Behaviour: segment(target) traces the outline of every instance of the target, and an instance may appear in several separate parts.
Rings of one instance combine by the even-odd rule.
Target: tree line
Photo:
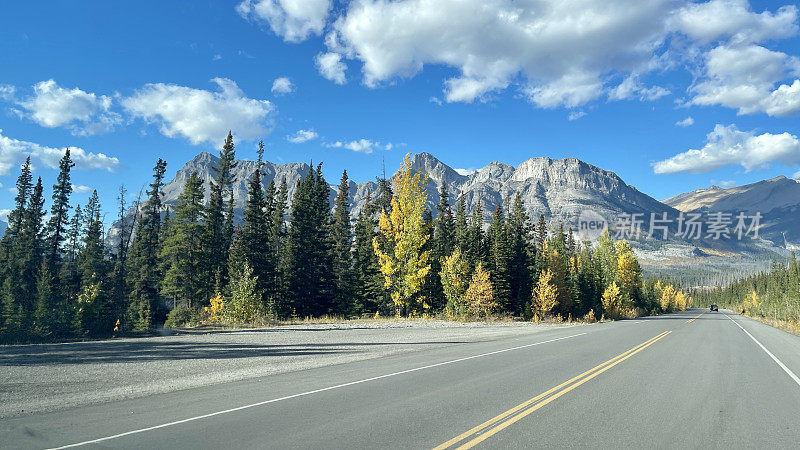
[[[595,244],[577,241],[571,229],[549,226],[542,215],[533,224],[518,192],[496,208],[486,228],[480,201],[468,217],[463,195],[451,206],[446,185],[440,185],[436,219],[427,205],[427,176],[413,171],[408,155],[392,181],[379,177],[377,194],[354,216],[350,208],[348,172],[343,172],[332,209],[329,203],[329,186],[318,163],[296,184],[292,199],[285,179],[262,186],[263,143],[259,143],[257,168],[248,182],[248,194],[241,224],[234,222],[233,171],[236,165],[233,138],[229,133],[219,154],[206,202],[205,185],[196,172],[190,175],[173,208],[162,202],[167,163],[158,158],[149,187],[131,203],[123,186],[118,193],[118,224],[112,246],[105,245],[100,203],[95,190],[85,206],[70,207],[70,171],[74,165],[68,149],[61,160],[47,222],[42,178],[34,183],[30,160],[21,166],[13,211],[9,215],[9,226],[0,244],[0,339],[4,342],[40,341],[109,336],[124,332],[145,332],[163,323],[174,326],[204,323],[263,324],[286,319],[327,316],[349,317],[382,316],[426,317],[437,316],[466,320],[503,316],[536,320],[582,318],[592,321],[679,310],[691,305],[691,298],[664,280],[646,279],[628,242],[614,242],[606,231]]]
[[[772,319],[797,324],[800,320],[800,265],[797,260],[796,255],[793,251],[789,260],[785,263],[773,262],[771,269],[750,276],[742,277],[725,286],[721,286],[710,289],[697,290],[694,294],[703,305],[707,306],[713,303],[736,312],[759,318]]]

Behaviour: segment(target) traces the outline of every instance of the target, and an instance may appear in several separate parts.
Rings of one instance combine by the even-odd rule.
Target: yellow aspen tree
[[[532,303],[531,308],[534,315],[534,321],[538,322],[551,312],[554,307],[558,304],[558,288],[553,280],[553,274],[551,270],[547,269],[540,274],[537,284],[534,289],[532,295]]]
[[[666,284],[661,288],[660,292],[659,301],[661,308],[663,312],[670,312],[675,311],[675,298],[676,292],[674,288],[671,284]]]
[[[412,302],[417,296],[430,270],[430,250],[423,250],[429,236],[423,216],[427,200],[427,177],[417,173],[412,173],[410,154],[407,154],[400,169],[395,176],[395,192],[391,202],[391,210],[389,214],[382,212],[379,219],[379,235],[373,239],[373,246],[379,261],[380,269],[384,277],[384,287],[389,291],[398,316],[408,312],[413,312],[420,306],[425,310],[427,306],[422,300],[421,305],[412,305]]]
[[[466,293],[466,300],[471,313],[477,317],[480,317],[482,313],[484,318],[489,318],[492,312],[497,306],[494,300],[493,290],[489,272],[484,269],[482,263],[478,262]]]
[[[616,243],[617,263],[617,280],[620,293],[622,299],[625,307],[631,307],[642,287],[642,271],[637,258],[627,241],[619,241]]]
[[[622,300],[619,287],[616,282],[612,282],[605,290],[602,296],[602,303],[604,314],[607,318],[614,319],[619,316],[622,308]]]
[[[468,286],[468,275],[469,265],[467,261],[463,256],[459,248],[456,248],[451,255],[441,258],[441,269],[440,274],[443,291],[447,299],[446,312],[449,318],[462,318],[467,314],[468,310],[465,297]]]

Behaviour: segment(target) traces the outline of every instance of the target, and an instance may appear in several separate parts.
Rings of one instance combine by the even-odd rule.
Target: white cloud
[[[675,123],[676,126],[685,127],[691,126],[695,123],[694,119],[690,116],[686,117],[686,118]]]
[[[3,222],[8,222],[8,217],[11,212],[11,210],[9,209],[0,209],[0,220],[5,221]]]
[[[473,168],[466,169],[462,168],[458,168],[454,169],[457,173],[463,176],[467,176],[477,172],[477,170]]]
[[[326,79],[333,81],[337,84],[344,84],[346,80],[345,72],[347,68],[346,64],[341,61],[342,57],[339,53],[327,52],[329,53],[321,53],[316,56],[315,61],[319,73]]]
[[[645,87],[639,80],[637,74],[632,74],[627,77],[616,87],[610,90],[608,94],[609,100],[628,100],[636,98],[642,101],[653,101],[670,94],[670,91],[660,86]]]
[[[72,185],[73,192],[78,193],[88,193],[92,191],[90,187],[82,185],[76,185]]]
[[[0,175],[7,175],[12,168],[21,164],[27,156],[31,156],[32,160],[51,168],[57,168],[59,160],[63,157],[66,148],[53,148],[30,142],[10,138],[2,135],[2,130],[0,130]],[[110,171],[119,166],[119,160],[114,157],[110,157],[102,153],[91,153],[77,147],[70,147],[71,158],[76,164],[75,168],[85,170],[104,169]]]
[[[122,100],[123,107],[131,115],[159,125],[161,133],[169,137],[183,136],[195,145],[221,142],[229,130],[233,130],[238,139],[248,140],[258,138],[269,132],[268,126],[275,109],[269,101],[247,98],[236,83],[226,78],[215,78],[211,80],[219,87],[218,93],[171,84],[158,83],[145,85],[132,96]]]
[[[705,63],[705,77],[690,90],[696,95],[690,100],[693,105],[719,105],[737,109],[739,114],[750,114],[763,112],[771,116],[788,116],[800,113],[800,80],[795,80],[791,85],[781,84],[776,90],[774,85],[789,76],[800,76],[800,60],[781,52],[772,51],[758,45],[732,46],[723,45],[715,48],[708,52]]]
[[[324,29],[327,18],[332,6],[332,0],[245,0],[236,7],[237,12],[244,18],[263,23],[267,23],[275,34],[282,37],[285,41],[296,43],[304,41],[312,35],[321,35]]]
[[[311,129],[309,130],[299,130],[293,135],[287,136],[287,140],[291,143],[298,144],[307,142],[318,138],[318,133]]]
[[[796,23],[798,14],[797,7],[793,5],[782,6],[775,14],[765,11],[761,13],[755,13],[749,10],[749,2],[745,0],[712,0],[707,2],[695,3],[690,3],[678,10],[672,18],[672,26],[677,30],[702,43],[707,43],[722,38],[730,38],[734,42],[758,42],[768,39],[775,39],[791,37],[799,30]]]
[[[667,159],[653,164],[654,172],[658,174],[686,172],[691,173],[705,173],[730,165],[740,165],[748,171],[768,167],[770,163],[778,162],[789,165],[800,165],[800,140],[795,136],[788,133],[775,134],[765,133],[757,136],[754,131],[747,132],[738,130],[734,124],[726,127],[718,124],[711,133],[707,134],[706,145],[701,149],[691,149]]]
[[[585,116],[587,114],[583,111],[574,111],[569,114],[568,119],[569,121],[573,121]]]
[[[41,126],[49,128],[68,127],[74,135],[88,135],[110,131],[122,121],[120,115],[111,111],[112,97],[86,92],[78,88],[66,89],[58,85],[54,80],[50,79],[33,85],[33,95],[22,99],[16,99],[14,87],[6,86],[0,89],[0,98],[13,102],[22,109],[16,111],[19,115],[30,119]]]
[[[222,59],[222,55],[220,54],[215,54],[212,59],[215,61],[221,60]]]
[[[281,77],[274,80],[271,90],[271,92],[279,95],[286,94],[290,93],[294,91],[294,85],[288,77]]]
[[[382,143],[361,138],[363,139],[346,142],[338,141],[330,144],[326,144],[327,147],[332,148],[342,148],[361,153],[370,154],[376,149],[381,149],[390,150],[393,146],[391,143],[383,145]]]
[[[442,100],[437,97],[433,96],[432,95],[429,99],[429,102],[437,104],[438,106],[442,106],[443,104]]]

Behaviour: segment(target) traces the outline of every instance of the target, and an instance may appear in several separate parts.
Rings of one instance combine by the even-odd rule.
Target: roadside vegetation
[[[511,195],[492,214],[487,228],[480,202],[468,218],[463,196],[452,209],[446,185],[440,186],[436,218],[427,206],[427,177],[412,170],[408,155],[393,180],[378,178],[379,191],[353,218],[348,194],[350,183],[346,171],[342,175],[332,212],[329,203],[329,186],[319,165],[310,168],[289,199],[286,180],[262,185],[261,164],[264,148],[259,144],[257,170],[248,182],[248,197],[241,224],[235,225],[232,170],[236,166],[233,138],[227,135],[206,201],[206,185],[194,172],[173,207],[162,203],[166,161],[157,160],[149,188],[132,203],[132,217],[125,188],[119,189],[118,230],[112,247],[105,245],[101,208],[96,191],[86,206],[71,208],[70,153],[66,151],[53,189],[50,214],[46,224],[44,190],[41,177],[34,183],[30,160],[23,165],[16,186],[15,209],[9,214],[9,227],[0,244],[0,342],[54,341],[149,331],[162,324],[173,327],[204,325],[261,325],[326,317],[355,318],[444,318],[463,321],[477,320],[590,321],[626,318],[685,309],[692,300],[665,280],[643,279],[641,267],[627,241],[614,242],[607,231],[596,244],[576,241],[571,229],[548,224],[541,215],[535,225],[525,211],[520,194]]]
[[[800,335],[800,266],[793,251],[790,260],[786,263],[774,262],[771,269],[757,274],[739,279],[725,286],[707,290],[699,290],[694,293],[701,305],[707,306],[713,303],[722,308],[726,308],[761,321],[775,327],[795,333]]]

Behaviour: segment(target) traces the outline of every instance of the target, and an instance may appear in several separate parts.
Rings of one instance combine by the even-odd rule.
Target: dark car
[[[718,311],[718,306],[716,304],[712,304],[710,307],[710,311]]]

